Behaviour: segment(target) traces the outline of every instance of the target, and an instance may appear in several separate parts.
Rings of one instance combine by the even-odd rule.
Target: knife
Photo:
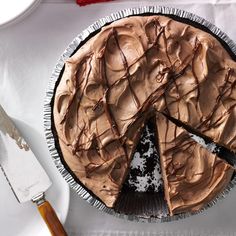
[[[36,158],[28,145],[12,121],[4,110],[0,104],[0,166],[15,196],[19,203],[23,203],[29,201],[31,201],[36,204],[39,211],[50,231],[52,236],[65,236],[67,235],[53,208],[45,198],[45,193],[52,183],[49,177]]]

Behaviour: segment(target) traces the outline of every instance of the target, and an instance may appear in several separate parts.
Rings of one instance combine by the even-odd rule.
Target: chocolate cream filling
[[[154,114],[162,112],[185,123],[194,129],[231,150],[236,151],[235,112],[236,86],[235,62],[221,44],[211,35],[199,29],[164,16],[140,16],[121,19],[103,27],[101,31],[89,40],[70,58],[65,63],[65,69],[59,84],[56,90],[53,111],[55,125],[63,157],[68,166],[80,181],[109,207],[113,207],[119,195],[120,190],[129,170],[129,166],[143,127],[147,119]],[[215,192],[221,189],[223,185],[214,185]],[[206,195],[211,196],[211,190],[206,190]],[[205,188],[204,185],[199,184],[198,189]],[[198,156],[203,155],[199,150]]]

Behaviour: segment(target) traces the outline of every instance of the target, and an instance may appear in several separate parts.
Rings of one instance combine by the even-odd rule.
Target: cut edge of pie
[[[171,215],[187,212],[196,212],[206,205],[225,189],[225,188],[229,183],[234,172],[234,168],[199,144],[191,138],[186,130],[177,126],[164,115],[159,112],[156,116],[157,131],[159,146],[163,180],[164,182],[165,196],[169,209]]]

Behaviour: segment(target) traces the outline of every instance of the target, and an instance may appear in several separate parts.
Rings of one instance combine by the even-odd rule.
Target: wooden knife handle
[[[50,231],[52,236],[67,236],[67,234],[64,229],[54,210],[49,202],[45,200],[41,203],[37,205],[39,211],[41,215],[48,227]]]

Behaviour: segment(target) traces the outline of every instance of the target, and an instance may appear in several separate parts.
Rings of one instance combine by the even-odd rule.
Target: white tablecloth
[[[36,129],[43,134],[43,101],[48,81],[52,70],[60,55],[64,50],[68,44],[78,33],[96,20],[111,13],[124,8],[142,5],[151,5],[155,4],[172,6],[185,9],[201,16],[214,23],[230,36],[236,42],[236,0],[214,1],[200,0],[193,1],[183,0],[173,1],[169,0],[151,1],[125,1],[120,0],[110,3],[96,4],[81,8],[75,4],[73,0],[44,0],[35,11],[22,21],[7,28],[0,30],[0,101],[3,106],[7,107],[8,113],[16,118],[30,123]],[[176,222],[157,224],[138,223],[125,221],[111,216],[99,211],[80,198],[71,190],[70,207],[67,220],[65,226],[70,236],[84,235],[95,236],[118,236],[126,235],[133,236],[144,235],[148,236],[155,235],[173,235],[177,236],[192,235],[236,235],[236,188],[226,198],[226,199],[202,214]]]

